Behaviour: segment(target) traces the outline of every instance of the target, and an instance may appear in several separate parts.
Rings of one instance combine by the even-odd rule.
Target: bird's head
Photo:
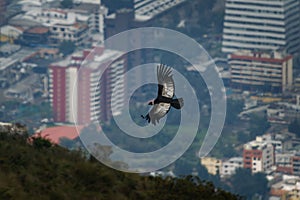
[[[147,104],[150,105],[154,105],[154,100],[152,100]]]

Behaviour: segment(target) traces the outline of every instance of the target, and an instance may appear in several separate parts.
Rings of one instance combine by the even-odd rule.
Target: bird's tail
[[[184,105],[184,103],[183,98],[178,98],[180,99],[173,99],[171,103],[171,106],[177,109],[181,109]]]

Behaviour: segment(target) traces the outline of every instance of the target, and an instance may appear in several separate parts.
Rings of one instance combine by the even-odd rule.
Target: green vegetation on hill
[[[259,199],[258,195],[259,196],[261,197],[263,196],[267,196],[268,190],[269,192],[268,185],[268,181],[265,174],[261,173],[261,172],[253,174],[252,174],[250,169],[247,169],[239,168],[233,176],[229,178],[229,180],[232,185],[232,191],[237,193],[243,196],[247,199]]]
[[[78,151],[70,151],[61,147],[53,145],[48,141],[40,138],[34,139],[29,145],[27,137],[14,134],[0,133],[0,199],[206,199],[204,200],[214,199],[227,200],[240,198],[222,190],[218,190],[210,183],[202,182],[198,178],[190,176],[182,179],[141,176],[136,174],[130,174],[117,171],[106,167],[92,159],[88,160]]]

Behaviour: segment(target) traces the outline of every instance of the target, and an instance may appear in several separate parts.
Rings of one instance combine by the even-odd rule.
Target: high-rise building
[[[50,100],[54,114],[54,121],[59,122],[67,122],[83,124],[87,124],[98,120],[103,121],[107,121],[111,118],[112,114],[117,114],[121,112],[123,107],[125,88],[125,83],[124,72],[126,63],[121,52],[113,50],[104,49],[103,47],[97,47],[92,56],[89,49],[82,52],[75,54],[63,61],[50,65],[49,70],[49,86]],[[80,66],[85,59],[88,59],[88,64],[80,67]],[[112,96],[112,91],[116,91],[116,95]],[[103,70],[108,64],[109,66],[104,72]],[[104,73],[103,74],[100,80],[100,73]]]
[[[250,50],[254,51],[269,50],[277,50],[280,48],[284,48],[289,53],[293,54],[299,52],[300,48],[300,0],[226,0],[225,11],[223,34],[222,51],[225,53],[232,53],[238,50]]]
[[[255,53],[248,51],[238,51],[234,53],[229,55],[229,62],[231,73],[231,79],[233,87],[238,87],[243,89],[279,92],[285,91],[287,89],[291,88],[293,80],[293,61],[292,56],[276,52],[262,53]]]
[[[243,164],[244,168],[246,168],[251,169],[253,173],[260,172],[267,172],[272,171],[272,167],[274,166],[275,162],[274,151],[274,147],[271,142],[267,141],[265,141],[263,137],[257,137],[256,140],[248,142],[249,143],[244,144],[243,155]]]

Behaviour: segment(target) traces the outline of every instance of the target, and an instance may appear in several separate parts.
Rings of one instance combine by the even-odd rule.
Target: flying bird
[[[173,99],[175,92],[175,86],[174,82],[171,68],[161,64],[157,66],[157,70],[158,90],[158,94],[156,98],[148,103],[148,105],[153,105],[153,106],[149,113],[145,116],[141,115],[142,118],[147,120],[149,124],[150,122],[155,125],[160,122],[158,121],[165,116],[173,106],[174,108],[178,109],[180,109],[183,107],[184,103],[183,98]]]

